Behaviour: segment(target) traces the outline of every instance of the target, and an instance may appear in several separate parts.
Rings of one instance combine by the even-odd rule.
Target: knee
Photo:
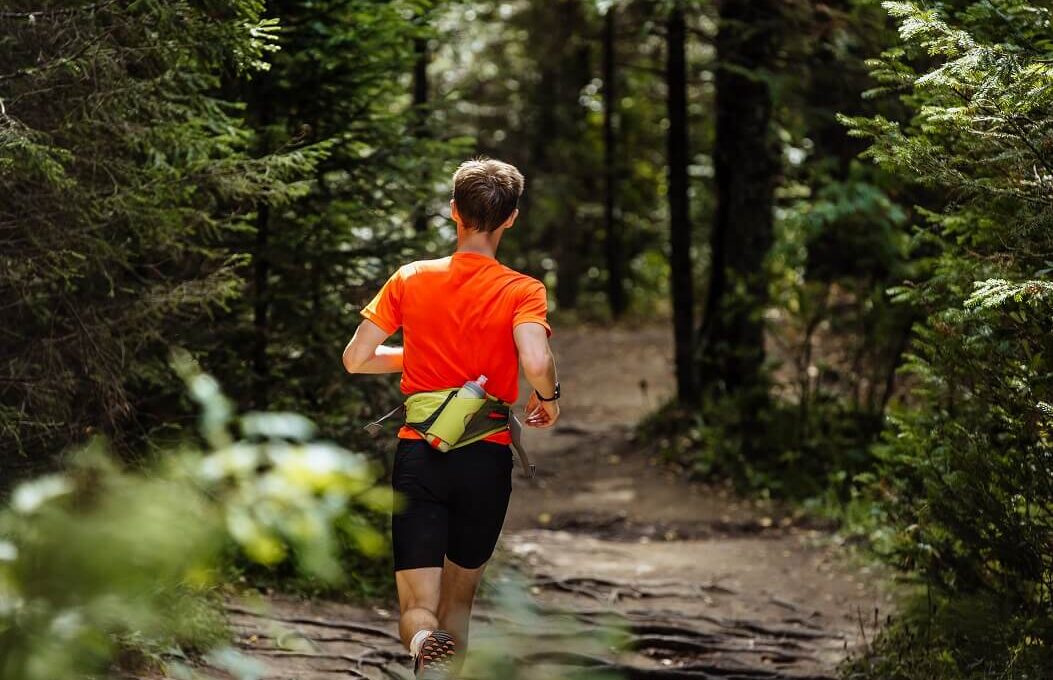
[[[441,569],[429,569],[418,572],[396,573],[396,586],[398,591],[400,611],[403,615],[414,610],[436,611],[441,591]]]

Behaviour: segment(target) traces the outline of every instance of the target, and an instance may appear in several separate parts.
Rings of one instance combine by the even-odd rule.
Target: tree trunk
[[[605,233],[605,255],[608,279],[607,292],[608,302],[612,317],[616,319],[623,315],[628,305],[625,283],[625,258],[620,221],[620,216],[616,214],[617,208],[616,196],[618,175],[617,142],[615,123],[618,108],[615,58],[616,54],[616,5],[610,5],[604,18],[603,47],[603,87],[604,109],[603,130],[604,140],[605,190],[604,217]]]
[[[429,87],[427,71],[430,58],[430,53],[428,47],[428,39],[424,37],[419,37],[414,39],[414,50],[416,57],[413,72],[413,106],[416,116],[415,134],[417,138],[426,139],[431,135],[428,126]],[[427,229],[428,220],[426,204],[422,204],[416,208],[414,218],[414,229],[418,234]]]
[[[578,216],[580,196],[588,195],[587,178],[576,153],[586,125],[586,111],[579,101],[581,90],[591,81],[590,44],[581,37],[590,32],[582,0],[560,0],[555,4],[557,24],[554,28],[554,52],[546,58],[553,70],[555,106],[553,117],[556,127],[542,130],[549,170],[549,177],[562,185],[555,193],[565,206],[566,217],[553,226],[557,266],[556,301],[560,309],[577,308],[586,260],[583,256],[586,235],[593,224],[582,223]]]
[[[270,336],[270,293],[269,288],[270,266],[270,205],[262,201],[257,208],[255,241],[252,255],[253,261],[253,339],[252,354],[253,382],[252,386],[253,408],[257,410],[266,410],[269,405],[269,391],[271,379],[268,352]],[[260,140],[260,156],[270,153],[270,127],[273,118],[270,97],[269,78],[263,73],[251,93],[251,100],[255,113],[254,125]]]
[[[718,67],[716,73],[716,138],[714,156],[717,205],[711,240],[712,266],[703,322],[700,332],[701,374],[705,387],[729,393],[759,383],[765,356],[763,314],[768,300],[765,261],[774,241],[773,224],[774,187],[780,168],[778,143],[771,130],[772,96],[765,75],[773,69],[778,47],[779,23],[779,0],[724,0],[721,4],[717,45]]]
[[[676,367],[677,395],[680,402],[687,404],[697,403],[699,398],[693,353],[694,347],[694,288],[691,253],[691,229],[689,209],[688,178],[689,148],[686,91],[685,19],[682,0],[677,0],[670,12],[667,24],[667,65],[666,76],[668,92],[667,98],[669,127],[667,138],[668,146],[668,198],[670,218],[670,260]]]
[[[259,205],[256,223],[256,235],[254,256],[254,297],[253,302],[254,320],[253,366],[254,376],[254,409],[263,410],[268,409],[270,377],[268,356],[269,334],[269,295],[268,284],[270,267],[268,258],[269,224],[270,209],[266,203]]]

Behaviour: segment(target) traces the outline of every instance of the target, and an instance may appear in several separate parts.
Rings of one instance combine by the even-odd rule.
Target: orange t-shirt
[[[458,252],[449,257],[412,262],[398,269],[360,314],[390,334],[402,326],[404,349],[401,391],[406,394],[458,387],[485,374],[487,378],[487,393],[513,404],[518,396],[518,350],[514,342],[513,327],[524,322],[538,322],[552,335],[547,319],[547,296],[544,284],[532,277],[515,271],[492,258],[478,253]],[[486,441],[508,444],[511,440],[509,431],[505,430],[486,437]],[[405,426],[399,430],[399,438],[420,439],[419,433]]]

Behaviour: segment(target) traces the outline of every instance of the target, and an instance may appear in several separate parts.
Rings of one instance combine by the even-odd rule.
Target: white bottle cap
[[[480,375],[475,382],[479,384],[480,386],[485,385],[488,379],[485,375]]]

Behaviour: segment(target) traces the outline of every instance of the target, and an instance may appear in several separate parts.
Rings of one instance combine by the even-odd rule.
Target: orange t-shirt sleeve
[[[530,285],[526,286],[525,293],[518,305],[513,317],[513,327],[521,323],[532,322],[540,324],[545,328],[547,336],[551,336],[552,330],[547,320],[547,294],[544,284],[538,281],[533,281]]]
[[[402,269],[398,269],[388,280],[375,296],[360,312],[362,316],[371,321],[387,333],[392,334],[402,325],[401,302],[403,287]]]

